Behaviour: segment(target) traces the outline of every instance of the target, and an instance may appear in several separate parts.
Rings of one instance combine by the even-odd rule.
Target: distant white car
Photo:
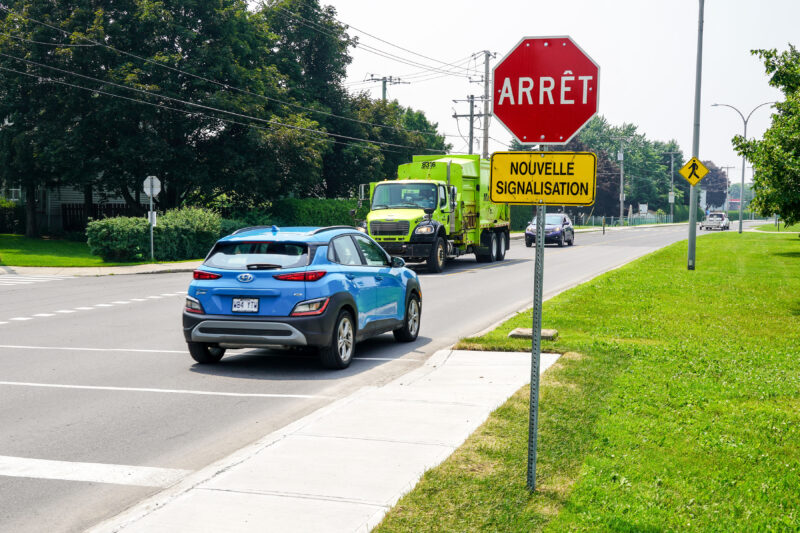
[[[704,229],[709,230],[713,229],[722,231],[730,229],[730,222],[725,212],[713,212],[708,214],[705,220],[700,223],[700,230]]]

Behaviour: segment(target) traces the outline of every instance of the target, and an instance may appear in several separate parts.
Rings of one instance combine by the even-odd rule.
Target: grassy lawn
[[[377,532],[410,531],[795,531],[800,530],[800,288],[800,239],[795,235],[725,233],[702,238],[697,245],[697,271],[686,271],[686,242],[676,244],[558,296],[543,305],[543,327],[559,329],[559,340],[544,343],[543,350],[565,354],[541,379],[537,491],[531,495],[525,485],[529,388],[523,388],[499,409],[442,465],[426,473],[415,489],[400,500],[378,528]],[[529,311],[516,316],[485,337],[462,340],[460,348],[529,351],[531,342],[506,338],[510,329],[532,325]]]
[[[770,224],[759,225],[754,229],[765,231],[781,231],[800,232],[800,224],[796,224],[787,227],[783,222],[779,222],[779,226],[775,226],[774,222]]]
[[[99,257],[91,254],[86,243],[52,239],[27,238],[20,235],[0,234],[0,265],[11,266],[56,267],[86,267],[127,265],[140,263],[106,263]]]

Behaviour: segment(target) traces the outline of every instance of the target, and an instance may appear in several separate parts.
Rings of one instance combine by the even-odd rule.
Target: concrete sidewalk
[[[142,264],[123,266],[93,267],[31,267],[9,266],[0,266],[0,276],[5,274],[27,276],[34,276],[38,275],[45,276],[94,276],[163,273],[178,272],[191,272],[202,264],[201,260],[173,263]]]
[[[421,367],[384,386],[365,388],[277,431],[190,476],[175,485],[88,531],[97,532],[192,532],[204,531],[244,533],[269,531],[292,532],[366,532],[374,527],[401,496],[413,488],[423,473],[446,459],[506,399],[530,380],[530,353],[450,351],[438,351]],[[542,373],[558,359],[558,354],[542,354],[541,369]]]

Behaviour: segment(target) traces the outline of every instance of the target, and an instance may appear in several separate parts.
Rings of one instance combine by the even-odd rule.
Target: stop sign
[[[569,36],[556,37],[524,37],[493,69],[493,114],[521,144],[565,144],[596,114],[598,103],[599,67]]]

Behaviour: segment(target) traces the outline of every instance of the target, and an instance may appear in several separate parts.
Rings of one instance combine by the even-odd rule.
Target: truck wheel
[[[349,366],[353,358],[355,345],[355,331],[353,325],[353,320],[349,312],[343,309],[339,313],[332,332],[331,343],[327,346],[320,348],[319,353],[320,361],[325,368],[334,369],[343,369]]]
[[[417,338],[421,321],[421,305],[418,297],[412,293],[407,304],[403,327],[393,331],[394,338],[400,342],[412,342]]]
[[[192,342],[187,343],[190,354],[195,361],[200,364],[214,364],[219,362],[225,353],[225,349],[208,343]]]
[[[434,245],[431,249],[430,254],[427,260],[427,265],[430,272],[435,273],[439,273],[443,271],[445,265],[446,259],[445,245],[444,240],[440,237],[438,237]]]
[[[494,262],[498,260],[498,241],[496,233],[493,232],[490,234],[489,253],[487,257],[487,262]]]
[[[497,234],[498,245],[497,243],[497,261],[502,261],[504,260],[507,248],[507,242],[506,238],[505,233],[501,232]]]

